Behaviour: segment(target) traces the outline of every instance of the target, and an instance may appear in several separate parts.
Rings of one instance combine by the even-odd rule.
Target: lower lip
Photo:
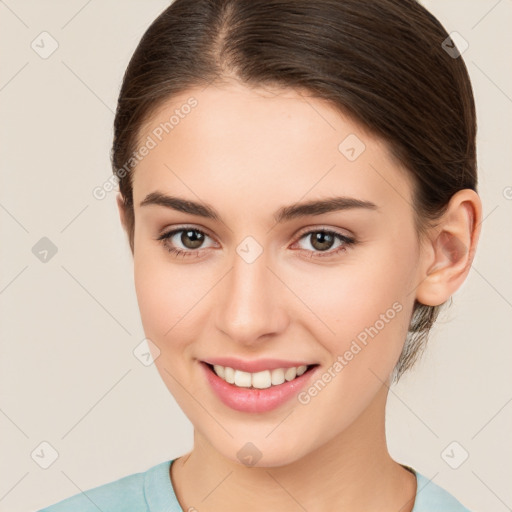
[[[213,390],[224,404],[236,411],[257,413],[266,412],[275,409],[297,395],[300,390],[304,387],[311,376],[315,372],[316,367],[307,371],[302,375],[291,381],[287,381],[282,384],[264,389],[244,388],[233,385],[228,383],[216,375],[214,371],[205,363],[200,363]]]

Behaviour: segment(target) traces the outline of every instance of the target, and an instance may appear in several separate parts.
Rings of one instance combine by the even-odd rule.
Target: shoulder
[[[135,473],[79,493],[38,511],[39,512],[96,512],[100,511],[105,512],[146,512],[150,510],[146,497],[146,493],[150,487],[161,484],[168,473],[170,460],[156,465],[143,472]]]
[[[447,491],[416,471],[415,472],[417,479],[417,489],[415,505],[412,512],[431,512],[435,511],[450,512],[471,512],[452,495]]]

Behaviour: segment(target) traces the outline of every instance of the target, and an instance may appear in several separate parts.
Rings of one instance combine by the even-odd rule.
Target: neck
[[[334,510],[356,512],[380,511],[409,512],[413,509],[416,487],[415,476],[391,458],[388,451],[385,436],[385,407],[388,387],[383,386],[373,401],[363,414],[344,431],[311,453],[287,465],[276,467],[247,467],[224,457],[198,432],[194,431],[194,448],[190,453],[176,460],[171,467],[171,476],[176,494],[184,510],[225,511],[228,503],[231,510],[267,510],[294,511],[304,509],[309,512]]]

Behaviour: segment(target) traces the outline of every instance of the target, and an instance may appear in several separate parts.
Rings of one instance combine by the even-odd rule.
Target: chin
[[[221,446],[214,446],[220,455],[241,466],[265,468],[270,468],[286,466],[294,463],[308,454],[308,445],[298,439],[292,444],[287,444],[278,436],[274,439],[256,437],[244,436],[244,440],[232,439],[227,445],[226,443]]]

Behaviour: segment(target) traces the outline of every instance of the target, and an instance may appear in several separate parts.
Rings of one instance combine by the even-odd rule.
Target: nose
[[[254,261],[249,263],[237,254],[234,255],[232,269],[220,284],[216,298],[216,327],[235,342],[248,346],[259,344],[263,341],[278,335],[286,329],[289,321],[285,306],[286,302],[285,294],[287,289],[270,268],[265,251]]]

